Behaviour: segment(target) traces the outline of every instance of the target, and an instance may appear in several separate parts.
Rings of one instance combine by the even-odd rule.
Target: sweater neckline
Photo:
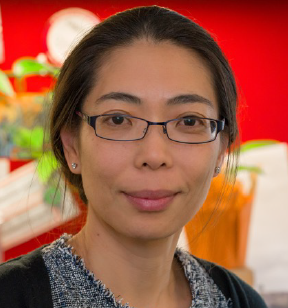
[[[68,240],[74,236],[71,234],[63,233],[59,239],[55,241],[50,245],[48,247],[52,245],[56,248],[61,250],[68,256],[72,258],[72,260],[79,268],[84,274],[88,280],[92,281],[101,294],[104,294],[107,299],[111,301],[112,300],[113,304],[118,308],[135,308],[131,306],[130,307],[128,302],[124,304],[122,304],[123,299],[120,295],[116,296],[108,287],[106,287],[105,283],[99,279],[95,277],[94,273],[87,268],[85,264],[85,260],[79,256],[72,245],[68,244]],[[195,293],[191,281],[193,281],[193,277],[191,277],[191,272],[189,263],[191,255],[186,252],[178,247],[177,246],[174,255],[181,267],[184,272],[187,281],[190,287],[192,298],[192,302],[193,304]]]

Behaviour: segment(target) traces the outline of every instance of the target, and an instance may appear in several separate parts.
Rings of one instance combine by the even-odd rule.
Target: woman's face
[[[106,140],[96,137],[93,128],[82,121],[79,137],[75,136],[71,133],[62,131],[61,135],[68,165],[74,162],[78,164],[76,169],[70,169],[75,173],[81,173],[84,188],[88,201],[90,219],[119,234],[138,239],[160,239],[176,233],[192,218],[204,202],[217,166],[221,166],[226,144],[219,135],[214,142],[199,145],[177,143],[168,139],[161,126],[150,126],[144,139],[126,142]],[[197,54],[167,42],[156,43],[140,40],[128,46],[115,49],[105,61],[97,75],[97,82],[84,103],[82,112],[90,116],[118,112],[153,121],[165,121],[187,115],[197,115],[203,117],[218,119],[218,108],[211,74],[204,63]],[[184,101],[168,105],[168,101],[178,96],[195,94],[204,98],[207,102]],[[127,96],[107,97],[111,93],[124,93],[135,98],[127,100]]]

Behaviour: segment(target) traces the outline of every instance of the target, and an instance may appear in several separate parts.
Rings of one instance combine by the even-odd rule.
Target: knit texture
[[[73,248],[67,244],[67,240],[73,235],[63,234],[60,238],[42,249],[42,254],[48,273],[50,281],[52,294],[53,306],[55,308],[71,307],[88,308],[95,307],[130,308],[129,303],[122,303],[121,295],[115,295],[107,288],[103,282],[96,277],[85,266],[84,260],[72,252]],[[226,299],[225,297],[213,280],[195,258],[187,252],[181,249],[177,248],[175,252],[175,256],[182,265],[186,277],[191,289],[192,301],[190,308],[233,308],[231,299]]]

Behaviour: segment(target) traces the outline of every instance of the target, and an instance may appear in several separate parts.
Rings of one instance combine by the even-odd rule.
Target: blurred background
[[[77,232],[85,220],[85,209],[71,188],[68,193],[63,210],[63,195],[56,190],[58,182],[53,181],[55,162],[49,150],[49,142],[44,143],[48,150],[43,158],[42,152],[45,120],[45,106],[49,106],[54,82],[67,53],[90,27],[114,13],[136,6],[155,4],[173,9],[197,22],[211,33],[225,53],[235,73],[240,92],[239,116],[241,151],[239,178],[234,189],[234,202],[219,208],[220,214],[205,231],[201,231],[211,213],[213,194],[221,189],[221,176],[212,186],[211,194],[207,199],[207,205],[183,232],[179,244],[193,253],[221,264],[234,271],[264,295],[270,307],[288,307],[288,156],[287,152],[288,134],[288,1],[209,0],[147,1],[79,0],[43,1],[29,0],[24,1],[4,0],[0,2],[0,225],[1,261],[5,260],[27,252],[56,238],[63,232]],[[205,244],[200,244],[201,236],[205,237]],[[194,235],[199,233],[203,234],[196,240]]]

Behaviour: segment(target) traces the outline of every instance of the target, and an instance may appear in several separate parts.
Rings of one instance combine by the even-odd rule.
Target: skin
[[[215,141],[206,144],[192,145],[177,143],[168,139],[160,126],[152,126],[143,140],[128,142],[115,142],[96,137],[93,128],[83,122],[81,126],[80,133],[76,135],[64,128],[60,132],[67,164],[77,163],[77,169],[71,168],[71,172],[81,174],[86,195],[89,201],[87,223],[81,231],[71,239],[70,243],[77,254],[84,258],[86,266],[116,295],[120,294],[124,301],[135,307],[189,307],[191,303],[191,292],[181,267],[173,257],[176,245],[183,226],[194,216],[204,202],[217,166],[221,166],[227,143],[226,136],[219,134]],[[210,71],[197,54],[167,42],[157,43],[145,40],[139,40],[128,46],[119,48],[113,51],[102,65],[97,77],[97,82],[83,105],[82,111],[89,115],[94,115],[118,111],[153,121],[164,121],[189,114],[218,119],[218,105]],[[156,212],[144,212],[137,209],[129,202],[123,192],[145,190],[154,190],[163,189],[178,192],[165,210]],[[211,105],[201,102],[192,102],[167,106],[167,101],[177,95],[196,94],[210,101]],[[101,96],[113,92],[126,93],[137,97],[142,103],[136,104],[124,100],[112,99],[97,101]]]

